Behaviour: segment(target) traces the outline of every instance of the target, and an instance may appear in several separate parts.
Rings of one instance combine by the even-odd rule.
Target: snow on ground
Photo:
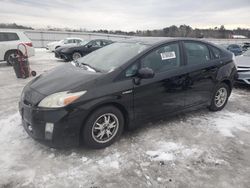
[[[120,140],[108,148],[101,150],[90,150],[83,147],[65,150],[57,150],[49,148],[38,143],[28,136],[21,126],[21,122],[17,107],[17,103],[23,86],[32,78],[21,80],[16,79],[12,68],[0,63],[0,70],[0,183],[0,187],[95,187],[99,188],[108,187],[195,187],[248,187],[250,182],[250,110],[250,103],[249,98],[250,90],[247,86],[234,89],[228,104],[224,110],[216,113],[210,112],[206,109],[179,115],[159,122],[150,123],[142,128],[129,132],[125,132]],[[65,62],[55,59],[52,53],[48,53],[45,49],[36,50],[36,56],[30,59],[31,66],[39,74]]]

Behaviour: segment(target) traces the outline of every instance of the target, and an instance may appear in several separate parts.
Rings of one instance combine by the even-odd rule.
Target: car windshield
[[[117,42],[119,43],[114,43],[105,47],[95,51],[77,60],[77,63],[90,66],[93,68],[106,72],[110,72],[114,70],[122,65],[131,59],[144,50],[150,46],[139,43],[135,43]]]
[[[243,56],[247,56],[250,57],[250,50],[247,50],[243,55]]]

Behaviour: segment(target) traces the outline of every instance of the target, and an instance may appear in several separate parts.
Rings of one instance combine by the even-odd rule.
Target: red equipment
[[[26,78],[32,76],[36,76],[36,72],[30,69],[29,63],[28,60],[28,54],[26,45],[23,43],[19,43],[17,47],[17,52],[16,57],[14,62],[13,67],[15,71],[17,78]],[[20,48],[22,45],[24,48],[24,53],[22,52]]]

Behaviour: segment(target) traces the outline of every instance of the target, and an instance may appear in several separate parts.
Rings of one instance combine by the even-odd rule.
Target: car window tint
[[[209,50],[207,46],[203,44],[194,42],[184,42],[184,46],[186,51],[187,57],[187,63],[190,64],[198,64],[207,63],[210,59],[210,55]]]
[[[0,33],[0,41],[12,41],[19,40],[19,38],[17,34],[15,33]]]
[[[0,41],[7,41],[7,35],[4,33],[0,33]]]
[[[103,41],[98,40],[97,42],[96,40],[94,47],[102,47],[103,45]]]
[[[7,33],[8,38],[8,42],[9,41],[19,40],[19,38],[17,34],[15,33]]]
[[[221,52],[218,48],[211,46],[211,49],[213,53],[214,57],[214,59],[220,59],[222,55],[221,56]]]
[[[137,64],[139,63],[136,63],[132,65],[125,71],[125,77],[129,77],[133,76],[137,73],[139,65]]]
[[[180,51],[178,43],[173,43],[175,44],[169,44],[163,47],[157,49],[150,53],[141,60],[141,67],[147,67],[153,69],[155,73],[166,71],[179,66],[180,64]]]
[[[74,39],[70,39],[69,41],[68,39],[68,43],[75,43]]]

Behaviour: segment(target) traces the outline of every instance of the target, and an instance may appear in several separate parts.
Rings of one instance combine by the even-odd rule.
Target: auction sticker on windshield
[[[176,58],[176,55],[174,51],[170,52],[166,52],[159,54],[161,55],[161,59],[164,60],[172,59]]]

